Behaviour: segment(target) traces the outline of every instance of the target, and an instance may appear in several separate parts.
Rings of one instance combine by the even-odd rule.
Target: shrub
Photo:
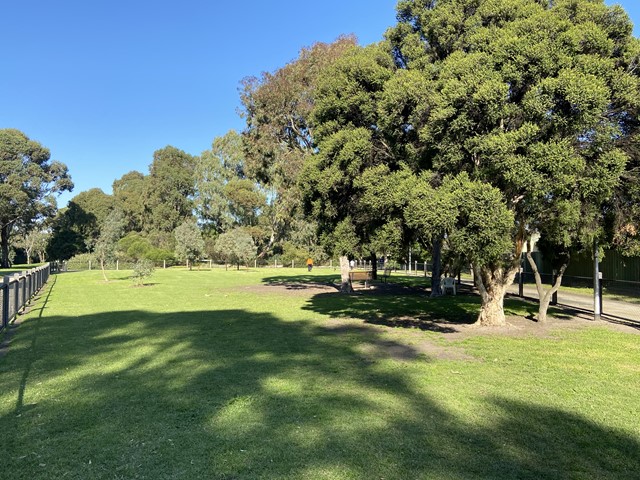
[[[153,261],[146,259],[141,259],[134,264],[132,277],[135,284],[140,286],[144,284],[144,280],[152,275],[155,269]]]

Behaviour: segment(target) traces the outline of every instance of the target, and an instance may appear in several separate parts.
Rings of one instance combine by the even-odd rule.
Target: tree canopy
[[[630,21],[619,7],[608,7],[601,1],[573,1],[535,2],[516,0],[500,2],[468,0],[442,0],[437,2],[401,1],[398,6],[399,23],[388,34],[398,68],[413,73],[412,91],[420,98],[406,116],[412,122],[404,127],[417,132],[417,146],[433,158],[433,168],[442,174],[468,173],[471,179],[487,183],[498,189],[514,218],[511,253],[498,264],[475,264],[476,281],[482,282],[496,302],[501,302],[503,286],[510,283],[519,262],[522,244],[535,232],[542,232],[560,248],[568,248],[583,240],[587,231],[595,235],[601,222],[602,205],[611,198],[625,169],[628,157],[617,145],[618,138],[631,132],[630,112],[635,111],[638,94],[638,78],[634,68],[639,44],[632,36]],[[488,323],[503,322],[504,318],[497,309],[497,315],[481,315],[480,320]]]
[[[72,191],[73,185],[66,166],[59,161],[51,161],[49,150],[36,141],[31,140],[23,133],[14,129],[1,129],[0,134],[0,236],[1,250],[0,267],[7,267],[9,263],[9,245],[10,237],[14,229],[18,227],[27,232],[37,220],[53,216],[56,209],[55,194],[64,191]]]

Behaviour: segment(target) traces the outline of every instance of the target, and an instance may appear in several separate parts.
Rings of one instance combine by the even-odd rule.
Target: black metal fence
[[[3,277],[0,283],[0,298],[2,309],[0,331],[5,329],[12,322],[13,322],[19,313],[24,310],[31,300],[39,291],[48,280],[51,271],[49,263],[42,266]]]

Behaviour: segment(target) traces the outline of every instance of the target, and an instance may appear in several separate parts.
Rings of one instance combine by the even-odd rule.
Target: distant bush
[[[74,256],[67,261],[67,270],[84,270],[89,269],[90,264],[92,268],[99,268],[99,264],[94,254],[88,253],[82,253]]]

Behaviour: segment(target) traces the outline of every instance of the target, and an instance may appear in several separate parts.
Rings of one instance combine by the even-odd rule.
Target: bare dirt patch
[[[324,283],[315,283],[311,282],[307,283],[291,282],[279,282],[263,285],[251,285],[242,288],[242,291],[253,293],[260,295],[273,295],[275,294],[284,295],[307,296],[316,294],[338,292],[337,286]]]

